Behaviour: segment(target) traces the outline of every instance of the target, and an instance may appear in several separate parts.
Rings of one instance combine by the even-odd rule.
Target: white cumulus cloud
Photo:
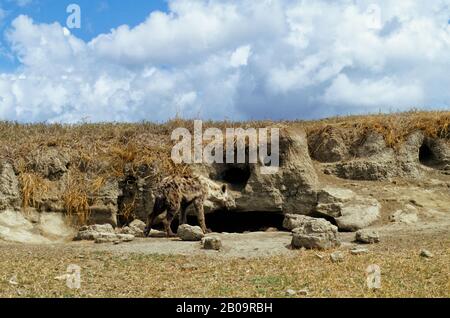
[[[168,13],[153,12],[140,24],[133,28],[122,25],[87,42],[77,38],[59,24],[37,24],[28,16],[19,16],[14,19],[5,36],[10,50],[21,65],[13,72],[0,74],[0,119],[27,121],[74,122],[84,119],[95,121],[114,121],[165,120],[179,114],[186,117],[199,117],[211,119],[306,118],[344,114],[407,109],[413,107],[450,109],[450,25],[450,0],[438,0],[428,3],[420,0],[338,1],[311,1],[267,0],[261,1],[171,0]]]

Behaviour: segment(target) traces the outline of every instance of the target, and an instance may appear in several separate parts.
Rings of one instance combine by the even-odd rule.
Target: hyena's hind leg
[[[201,228],[205,234],[210,232],[212,232],[207,229],[205,219],[203,203],[204,205],[204,199],[202,198],[198,198],[193,202],[196,210],[198,222]]]

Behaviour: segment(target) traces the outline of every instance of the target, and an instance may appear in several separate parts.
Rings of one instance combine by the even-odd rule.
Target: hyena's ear
[[[227,185],[226,184],[222,185],[222,188],[221,189],[224,194],[227,193]]]

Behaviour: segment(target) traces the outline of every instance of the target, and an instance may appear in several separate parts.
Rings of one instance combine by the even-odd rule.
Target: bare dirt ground
[[[415,225],[390,225],[378,227],[382,240],[378,245],[358,245],[353,242],[354,233],[341,233],[342,245],[339,249],[326,251],[290,250],[289,245],[291,237],[289,232],[259,232],[244,234],[214,234],[222,239],[225,248],[219,252],[202,250],[199,242],[182,242],[176,239],[158,238],[139,239],[133,242],[120,244],[96,244],[88,242],[29,245],[10,243],[0,243],[0,297],[7,297],[446,297],[450,297],[450,239],[448,222],[426,222]],[[79,289],[68,288],[65,279],[61,277],[71,263],[81,267],[81,285]],[[368,265],[376,264],[381,267],[382,287],[378,290],[369,290],[366,283]],[[337,250],[343,251],[344,259],[341,263],[333,263],[329,255]],[[348,251],[355,246],[367,248],[368,252],[361,255],[353,255]],[[433,253],[433,258],[425,258],[419,255],[423,248]],[[288,288],[297,292],[293,295],[286,294]]]

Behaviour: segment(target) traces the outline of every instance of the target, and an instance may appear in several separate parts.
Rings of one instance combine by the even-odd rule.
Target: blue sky
[[[22,14],[30,16],[38,23],[49,23],[58,22],[63,25],[66,23],[67,16],[66,9],[69,4],[75,3],[79,5],[82,11],[82,28],[71,30],[74,35],[86,41],[90,40],[101,33],[107,33],[111,29],[123,24],[127,24],[133,27],[145,20],[149,13],[156,10],[167,11],[167,2],[164,0],[132,0],[131,2],[122,0],[27,0],[0,0],[0,7],[4,10],[5,18],[0,20],[0,34],[4,34],[13,19]],[[0,60],[0,70],[11,69],[18,65],[17,61],[13,61],[4,58]],[[4,36],[2,36],[0,42],[5,46]]]
[[[177,115],[189,118],[245,120],[262,119],[309,119],[340,115],[403,111],[413,109],[450,109],[450,0],[435,0],[431,3],[420,0],[317,0],[313,1],[273,0],[129,0],[0,0],[0,119],[28,122],[129,121],[164,121]],[[81,6],[81,29],[68,29],[66,8],[71,2]]]

